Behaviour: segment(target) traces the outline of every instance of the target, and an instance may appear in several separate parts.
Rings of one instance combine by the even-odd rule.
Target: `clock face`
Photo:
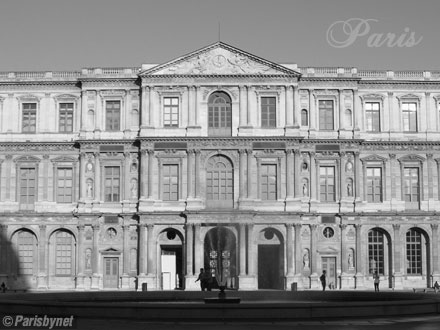
[[[213,57],[212,62],[213,65],[220,68],[221,67],[223,67],[226,63],[226,58],[222,55],[217,55]]]

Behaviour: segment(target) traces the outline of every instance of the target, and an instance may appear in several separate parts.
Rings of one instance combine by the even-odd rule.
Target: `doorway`
[[[335,288],[337,288],[337,283],[336,262],[336,257],[322,257],[322,270],[325,270],[327,275],[327,286],[330,287],[331,285]]]
[[[174,290],[182,287],[183,275],[182,271],[183,267],[182,258],[182,246],[161,246],[161,272],[162,290]]]
[[[282,277],[280,275],[280,245],[258,245],[258,289],[272,289],[279,290],[283,289],[282,281]]]
[[[115,257],[105,257],[104,260],[104,268],[103,287],[106,288],[118,288],[119,280],[119,258]]]

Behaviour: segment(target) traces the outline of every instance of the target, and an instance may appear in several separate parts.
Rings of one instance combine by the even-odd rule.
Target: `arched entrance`
[[[205,253],[204,258],[204,265],[205,269],[209,269],[214,279],[214,288],[216,285],[216,279],[220,277],[220,281],[225,279],[227,288],[235,288],[236,278],[236,238],[233,232],[229,229],[222,227],[215,227],[207,232],[204,242],[204,249]]]
[[[427,287],[432,287],[434,283],[431,282],[430,277],[431,271],[429,262],[430,258],[429,237],[426,232],[419,228],[410,228],[406,233],[406,244],[405,249],[406,253],[405,264],[405,270],[407,277],[419,277],[422,281],[425,277]]]
[[[390,288],[393,286],[392,280],[393,268],[393,258],[392,253],[391,238],[389,234],[384,230],[380,228],[372,228],[368,233],[368,272],[371,276],[377,271],[380,276],[388,276],[388,284]]]
[[[232,136],[232,112],[231,99],[228,94],[219,91],[211,94],[208,100],[208,136]]]
[[[258,239],[258,289],[273,289],[284,290],[284,245],[282,235],[276,230],[272,228],[268,228],[260,232]]]
[[[183,276],[184,272],[183,265],[183,251],[182,247],[183,243],[183,236],[179,231],[173,228],[168,228],[161,232],[159,236],[160,253],[161,285],[162,290],[172,290],[184,287],[183,286]]]
[[[206,172],[206,206],[212,208],[233,208],[233,167],[231,161],[227,158],[221,155],[217,155],[210,158],[207,163]]]

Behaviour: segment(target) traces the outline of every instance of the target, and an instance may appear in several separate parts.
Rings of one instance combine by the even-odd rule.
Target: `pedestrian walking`
[[[322,286],[322,291],[325,291],[326,283],[326,270],[323,270],[321,277],[320,275],[320,279]]]
[[[200,281],[200,283],[201,291],[205,291],[206,285],[205,273],[203,268],[200,268],[200,272],[198,276],[198,277],[195,282]]]
[[[380,278],[377,271],[376,270],[373,277],[374,281],[374,286],[375,292],[379,292],[379,288]]]

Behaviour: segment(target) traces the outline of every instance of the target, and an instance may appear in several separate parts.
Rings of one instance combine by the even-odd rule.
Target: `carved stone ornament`
[[[218,75],[241,74],[255,74],[278,75],[287,73],[273,67],[266,63],[257,61],[249,56],[223,48],[219,46],[200,53],[179,62],[172,63],[168,66],[165,66],[152,74],[157,75]]]

